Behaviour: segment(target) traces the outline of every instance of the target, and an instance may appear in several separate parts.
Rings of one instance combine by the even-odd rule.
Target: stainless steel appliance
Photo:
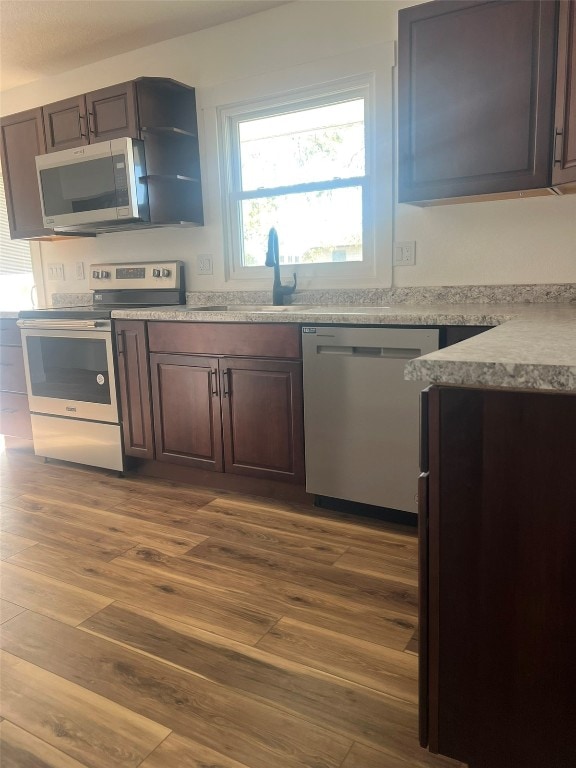
[[[44,226],[59,232],[94,232],[133,228],[149,221],[148,194],[143,142],[129,138],[121,138],[113,140],[37,156],[36,162]]]
[[[407,360],[439,349],[439,330],[420,329],[325,327],[302,327],[303,350],[306,477],[306,490],[313,494],[417,513],[417,480],[419,472],[419,395],[425,384],[404,380],[404,367]]]
[[[119,407],[117,396],[111,313],[114,308],[125,306],[171,305],[185,303],[185,294],[182,261],[121,264],[96,264],[90,266],[90,286],[93,290],[92,306],[23,311],[19,315],[18,325],[21,329],[27,387],[36,455],[123,471],[123,457]]]

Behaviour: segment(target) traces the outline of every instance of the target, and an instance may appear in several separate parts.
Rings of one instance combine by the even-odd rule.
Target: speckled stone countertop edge
[[[576,305],[552,304],[495,306],[477,305],[433,306],[419,307],[408,305],[378,310],[369,307],[325,308],[320,312],[314,310],[300,311],[295,306],[275,313],[194,311],[185,307],[178,309],[119,310],[112,313],[116,318],[205,322],[294,323],[309,325],[321,324],[445,326],[456,325],[479,326],[494,326],[488,332],[408,362],[405,371],[406,379],[453,386],[565,392],[576,392]]]
[[[459,387],[478,388],[510,389],[522,391],[536,391],[576,393],[576,366],[571,366],[540,364],[514,364],[498,362],[454,361],[445,360],[436,361],[419,358],[405,364],[405,380],[421,380],[431,384]]]
[[[181,322],[273,323],[293,323],[309,325],[321,324],[372,325],[441,325],[497,326],[513,318],[515,312],[502,311],[482,305],[476,305],[468,310],[461,308],[403,306],[390,308],[352,307],[329,307],[303,311],[296,306],[287,307],[281,311],[219,310],[200,310],[187,305],[180,307],[162,307],[138,309],[125,309],[113,310],[112,319],[132,319]]]

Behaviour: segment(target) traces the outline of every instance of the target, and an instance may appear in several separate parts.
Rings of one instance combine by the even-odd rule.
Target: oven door
[[[20,320],[19,324],[21,328],[29,405],[32,413],[57,415],[80,419],[112,423],[119,423],[112,343],[111,325],[109,321],[79,321],[75,328],[74,321],[69,321],[66,328],[58,328],[56,321],[42,320]]]

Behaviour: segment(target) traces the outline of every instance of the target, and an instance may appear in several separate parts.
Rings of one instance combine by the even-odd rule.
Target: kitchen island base
[[[576,744],[572,735],[576,716],[576,627],[574,566],[576,551],[576,395],[434,387],[424,393],[422,471],[420,497],[421,628],[420,705],[421,743],[432,751],[468,763],[471,768],[565,768],[576,765]]]

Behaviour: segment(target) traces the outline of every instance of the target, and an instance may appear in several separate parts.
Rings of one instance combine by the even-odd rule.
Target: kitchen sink
[[[289,312],[297,312],[304,311],[311,308],[309,305],[226,305],[228,306],[214,307],[210,308],[220,311],[241,312],[264,313]]]
[[[390,306],[325,306],[296,304],[290,305],[231,305],[207,307],[207,309],[214,311],[244,312],[251,313],[276,313],[288,312],[301,313],[324,314],[369,314],[376,313],[384,309],[390,309]]]

